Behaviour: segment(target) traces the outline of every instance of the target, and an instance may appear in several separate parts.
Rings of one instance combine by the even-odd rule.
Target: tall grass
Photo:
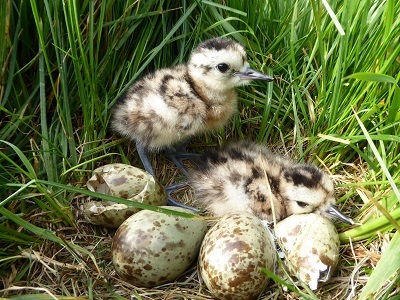
[[[1,76],[0,81],[0,246],[0,277],[10,277],[10,268],[17,260],[12,258],[28,246],[37,249],[49,242],[70,248],[70,241],[60,240],[55,233],[64,228],[77,226],[71,206],[91,171],[97,165],[114,161],[134,161],[126,155],[128,143],[109,133],[109,122],[112,106],[129,85],[145,73],[158,68],[184,62],[197,43],[212,36],[226,35],[238,40],[247,47],[251,65],[276,77],[274,84],[256,83],[240,90],[240,113],[225,130],[199,139],[203,144],[247,137],[274,146],[284,147],[301,160],[311,160],[326,167],[332,174],[344,174],[348,179],[338,187],[345,192],[338,196],[340,202],[363,225],[341,233],[341,242],[375,240],[379,232],[393,232],[399,220],[400,102],[399,80],[400,28],[400,3],[394,0],[286,1],[132,1],[19,1],[5,0],[0,2],[0,30],[5,33],[0,41]],[[400,269],[399,264],[392,264],[393,271],[372,292],[387,296],[395,287],[383,284]],[[18,263],[14,283],[29,279],[29,262]],[[400,248],[391,245],[395,252]]]

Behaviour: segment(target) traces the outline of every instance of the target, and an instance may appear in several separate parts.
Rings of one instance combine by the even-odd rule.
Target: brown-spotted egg
[[[146,210],[142,210],[132,216],[122,223],[116,232],[112,244],[112,260],[115,268],[118,274],[129,282],[137,286],[148,287],[152,287],[173,281],[185,271],[197,257],[201,242],[207,230],[207,225],[205,220],[197,218],[187,218]],[[178,207],[165,206],[162,208],[191,213],[191,211]]]
[[[105,194],[124,198],[133,201],[158,206],[167,204],[167,198],[164,188],[147,172],[141,169],[129,165],[117,163],[105,165],[94,170],[93,175],[87,182],[87,186],[89,190]],[[117,227],[130,216],[140,210],[132,206],[108,201],[91,201],[83,204],[83,211],[86,218],[94,224],[110,227]]]
[[[334,225],[329,219],[318,214],[310,213],[311,214],[292,215],[278,223],[275,228],[276,235],[281,245],[290,273],[309,285],[312,290],[318,289],[318,281],[327,281],[333,272],[338,262],[339,256],[339,248],[340,244],[338,234]]]
[[[199,257],[199,269],[202,277],[210,292],[216,297],[220,299],[240,300],[255,299],[263,290],[270,279],[262,273],[261,268],[273,270],[276,258],[276,252],[272,237],[260,220],[250,213],[241,212],[229,214],[221,218],[207,233],[202,244]]]

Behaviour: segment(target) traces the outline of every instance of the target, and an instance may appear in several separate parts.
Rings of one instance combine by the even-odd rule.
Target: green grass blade
[[[39,90],[40,98],[40,118],[41,122],[40,122],[42,138],[43,160],[45,171],[46,169],[47,179],[53,181],[58,179],[58,176],[56,175],[57,167],[53,163],[49,141],[50,140],[47,119],[48,115],[46,105],[47,107],[47,101],[45,93],[46,86],[45,83],[43,54],[40,54],[39,61],[39,80],[40,92]]]
[[[400,192],[392,176],[389,172],[386,165],[381,156],[378,150],[370,137],[370,136],[367,130],[359,118],[355,111],[354,110],[354,115],[367,140],[370,147],[375,156],[375,157],[379,163],[380,167],[381,168],[388,179],[395,194],[400,204]]]
[[[393,230],[393,225],[390,224],[386,216],[381,216],[370,221],[357,227],[348,230],[339,234],[339,238],[342,243],[347,243],[350,239],[353,241],[357,241],[364,240],[368,238],[376,236],[377,232],[385,232]],[[400,208],[397,208],[390,213],[392,218],[398,222],[400,221]]]
[[[113,196],[90,191],[91,190],[82,189],[62,184],[55,182],[46,181],[42,180],[36,180],[31,182],[34,184],[38,184],[45,185],[53,187],[60,189],[67,190],[71,192],[85,195],[90,196],[94,198],[102,199],[113,202],[124,204],[130,206],[136,207],[141,209],[145,209],[149,210],[187,218],[203,218],[200,216],[195,214],[180,212],[151,205],[146,204],[133,201]]]
[[[21,172],[26,174],[31,179],[36,179],[36,173],[32,165],[29,160],[21,150],[16,146],[9,142],[0,139],[0,143],[4,143],[13,149],[13,151],[17,154],[26,170],[25,172],[22,168],[21,169],[19,164],[11,160],[11,161],[20,171]],[[5,157],[5,154],[1,153],[2,156]]]
[[[340,22],[336,16],[334,12],[326,0],[322,0],[322,2],[329,15],[334,23],[336,28],[341,36],[345,35],[345,32]]]
[[[378,292],[387,282],[391,278],[400,270],[400,259],[396,259],[400,257],[400,233],[398,230],[394,235],[389,244],[375,268],[372,274],[364,288],[363,288],[359,299],[371,299],[372,295]]]
[[[381,82],[384,83],[391,83],[397,85],[397,84],[396,80],[392,77],[384,74],[375,73],[367,72],[361,72],[359,73],[355,73],[345,77],[343,80],[352,78],[355,79],[367,81]]]
[[[197,3],[193,2],[191,5],[187,10],[184,15],[181,16],[174,26],[168,33],[162,42],[154,48],[152,52],[146,60],[142,64],[140,68],[138,69],[137,74],[141,74],[143,71],[154,58],[162,49],[169,41],[176,32],[189,17],[194,10],[197,6]],[[125,87],[119,93],[116,98],[117,98],[126,91],[126,89],[138,78],[135,76],[130,79],[130,80]]]

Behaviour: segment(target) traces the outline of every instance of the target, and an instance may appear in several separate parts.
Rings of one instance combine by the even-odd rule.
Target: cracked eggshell
[[[164,188],[147,172],[141,169],[125,164],[113,163],[98,168],[93,171],[93,176],[87,182],[87,186],[89,190],[105,194],[119,197],[133,201],[158,206],[167,204],[167,197]],[[92,201],[83,204],[83,211],[86,218],[93,224],[111,227],[117,227],[130,216],[141,209],[118,203],[106,201]]]
[[[275,229],[276,235],[283,249],[290,272],[308,285],[313,290],[317,289],[318,285],[318,280],[324,282],[328,280],[333,272],[339,260],[339,249],[340,243],[338,234],[334,225],[330,220],[318,214],[310,214],[292,215],[278,223]]]
[[[154,211],[142,210],[132,216],[122,223],[116,232],[112,244],[112,260],[115,268],[118,274],[129,282],[137,286],[148,287],[152,287],[173,281],[185,271],[197,257],[202,240],[207,230],[207,225],[205,220],[201,219],[192,219],[155,212]],[[190,213],[192,211],[177,207],[164,206],[163,208]]]
[[[199,257],[199,269],[202,277],[210,292],[216,297],[220,299],[242,300],[251,299],[255,299],[263,290],[270,279],[259,269],[262,267],[271,270],[274,268],[276,257],[276,251],[272,236],[263,225],[261,221],[250,213],[241,212],[227,215],[221,218],[207,233],[202,244]]]

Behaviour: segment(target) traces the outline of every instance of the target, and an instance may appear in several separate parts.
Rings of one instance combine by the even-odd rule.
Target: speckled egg
[[[327,281],[333,272],[338,262],[339,256],[339,248],[340,244],[338,234],[334,225],[330,220],[318,214],[312,214],[293,215],[285,219],[278,223],[275,229],[277,238],[280,243],[285,255],[286,262],[292,275],[294,275],[307,284],[313,290],[317,289],[318,285],[318,281]]]
[[[261,272],[261,267],[271,270],[273,270],[276,258],[276,252],[272,237],[260,220],[250,213],[241,212],[229,214],[221,218],[207,233],[202,244],[199,257],[199,269],[204,282],[212,294],[219,299],[241,300],[254,299],[260,294],[268,283],[269,279],[266,275]]]
[[[89,190],[105,194],[124,198],[133,201],[158,206],[167,204],[167,197],[164,188],[147,172],[141,169],[125,164],[113,163],[98,168],[93,171],[93,176],[88,180],[87,185]],[[86,218],[93,224],[111,227],[117,227],[131,215],[139,211],[139,209],[128,205],[106,201],[91,201],[83,204],[83,211]]]
[[[197,257],[202,240],[207,230],[207,225],[205,220],[201,219],[192,219],[146,210],[142,210],[132,216],[122,223],[116,232],[112,244],[112,260],[115,268],[118,274],[129,282],[137,286],[148,287],[152,287],[173,281],[186,270]],[[191,213],[191,211],[177,207],[163,207],[173,210]]]

